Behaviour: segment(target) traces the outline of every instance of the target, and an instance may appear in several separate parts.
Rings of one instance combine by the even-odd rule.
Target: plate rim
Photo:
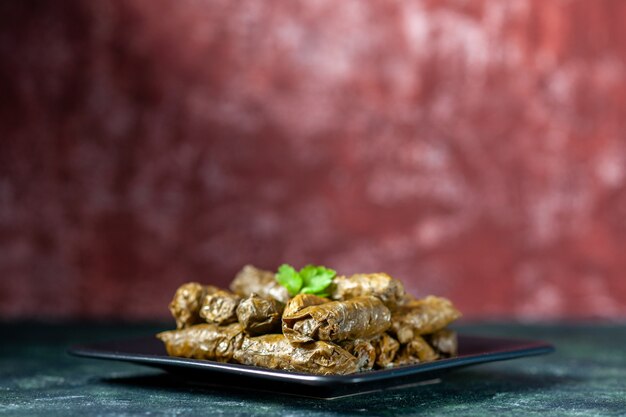
[[[467,366],[552,353],[556,350],[552,344],[542,341],[493,337],[467,334],[459,334],[459,339],[480,339],[493,342],[508,343],[514,346],[480,353],[462,355],[419,364],[401,366],[393,368],[360,372],[344,375],[318,375],[295,372],[231,363],[225,363],[206,360],[175,357],[142,353],[117,352],[111,349],[106,349],[106,345],[145,341],[151,340],[149,336],[73,345],[66,350],[68,354],[79,357],[106,360],[113,360],[164,369],[184,368],[188,370],[203,371],[211,371],[247,377],[303,383],[314,386],[325,386],[329,384],[356,384],[382,381],[395,378],[448,369],[455,369]]]

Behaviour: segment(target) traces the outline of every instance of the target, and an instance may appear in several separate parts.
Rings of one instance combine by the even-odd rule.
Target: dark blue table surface
[[[169,325],[89,324],[48,325],[31,323],[5,324],[0,325],[3,340],[0,346],[0,415],[30,416],[35,415],[165,415],[170,416],[193,415],[317,416],[338,415],[375,416],[448,415],[452,416],[515,415],[538,416],[626,416],[626,324],[523,325],[510,323],[462,325],[456,327],[460,332],[490,336],[536,339],[553,343],[558,350],[554,354],[469,367],[449,374],[437,383],[330,400],[323,400],[249,391],[207,387],[185,382],[161,371],[130,364],[77,358],[66,355],[66,348],[71,344],[110,340],[153,334]]]

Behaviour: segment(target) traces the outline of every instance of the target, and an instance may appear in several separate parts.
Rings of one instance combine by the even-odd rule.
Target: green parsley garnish
[[[298,272],[291,266],[287,264],[283,264],[278,269],[276,275],[276,279],[280,285],[284,286],[292,297],[300,293],[307,294],[312,294],[324,297],[330,295],[325,291],[329,287],[333,279],[336,275],[336,271],[322,266],[307,265]]]

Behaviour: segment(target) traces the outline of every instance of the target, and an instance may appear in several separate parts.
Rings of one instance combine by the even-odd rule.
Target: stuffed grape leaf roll
[[[425,339],[419,336],[417,336],[406,345],[402,346],[394,361],[394,366],[434,361],[439,357],[431,345],[429,345]]]
[[[397,311],[395,311],[392,320],[392,332],[401,344],[405,344],[409,342],[419,335],[424,335],[434,333],[444,328],[449,324],[461,316],[461,314],[453,305],[450,301],[442,297],[428,296],[428,297],[411,301],[404,305]]]
[[[259,296],[254,293],[241,301],[236,309],[236,315],[239,322],[243,327],[246,333],[252,335],[259,335],[269,333],[280,332],[281,324],[281,317],[283,312],[284,306],[279,302],[274,299],[267,299]]]
[[[251,265],[246,265],[236,276],[230,285],[230,290],[242,297],[247,297],[254,293],[264,298],[272,298],[280,302],[285,303],[289,300],[289,295],[287,289],[279,284],[276,280],[274,272],[259,269]]]
[[[392,312],[401,303],[405,295],[404,285],[398,280],[394,279],[387,274],[383,273],[373,273],[371,274],[355,274],[349,277],[343,276],[335,277],[332,287],[331,298],[334,300],[348,300],[356,297],[369,296],[373,296],[379,298]]]
[[[178,288],[172,300],[169,305],[169,309],[172,315],[176,319],[177,328],[180,329],[199,323],[204,322],[199,313],[205,295],[218,291],[218,287],[202,285],[196,282],[190,282],[182,285]]]
[[[365,339],[373,338],[390,327],[391,323],[391,314],[389,310],[377,297],[358,297],[345,301],[335,301],[317,305],[308,306],[293,314],[283,314],[283,334],[293,343],[303,343],[315,340],[320,340],[337,342],[346,340]]]
[[[236,309],[241,299],[238,295],[222,290],[218,290],[212,293],[206,294],[203,299],[199,314],[207,323],[214,323],[220,325],[226,325],[237,321]]]
[[[399,342],[392,337],[388,333],[383,333],[382,335],[374,339],[373,339],[372,343],[375,348],[376,353],[376,357],[375,366],[382,368],[387,368],[393,366],[393,362],[398,351],[400,347]]]
[[[171,356],[213,360],[221,362],[227,362],[231,360],[235,351],[240,347],[244,337],[242,326],[238,323],[234,323],[227,326],[220,326],[213,324],[199,324],[179,330],[165,331],[157,334],[157,338],[164,342],[167,353]]]
[[[316,295],[310,294],[299,294],[294,297],[290,299],[286,305],[284,310],[283,315],[289,317],[294,315],[305,308],[311,306],[318,305],[330,302],[330,300]]]
[[[340,346],[356,358],[357,362],[357,367],[359,371],[371,370],[374,366],[376,361],[376,349],[371,341],[359,339],[360,340],[351,340],[338,343]]]
[[[291,344],[282,334],[270,334],[249,338],[244,338],[241,348],[234,353],[234,360],[240,364],[258,366],[289,371],[325,375],[354,373],[358,371],[357,361],[355,357],[339,346],[321,341],[296,346]]]
[[[443,329],[436,332],[426,338],[434,348],[442,355],[448,357],[456,356],[458,352],[458,341],[457,334],[455,331],[448,329]]]

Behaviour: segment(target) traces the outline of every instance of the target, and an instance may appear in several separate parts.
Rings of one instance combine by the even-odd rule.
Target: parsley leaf
[[[275,276],[278,283],[287,289],[291,297],[301,293],[318,295],[326,298],[329,294],[327,290],[336,274],[334,270],[320,266],[308,265],[304,267],[298,272],[291,266],[287,264],[284,264],[279,267]]]
[[[303,280],[299,273],[291,266],[286,264],[282,264],[278,269],[278,272],[275,277],[279,284],[286,288],[290,296],[294,296],[299,293],[301,289],[303,284]]]
[[[307,265],[299,271],[303,281],[303,287],[300,291],[300,293],[321,295],[324,291],[331,283],[336,274],[336,271],[321,266]]]

